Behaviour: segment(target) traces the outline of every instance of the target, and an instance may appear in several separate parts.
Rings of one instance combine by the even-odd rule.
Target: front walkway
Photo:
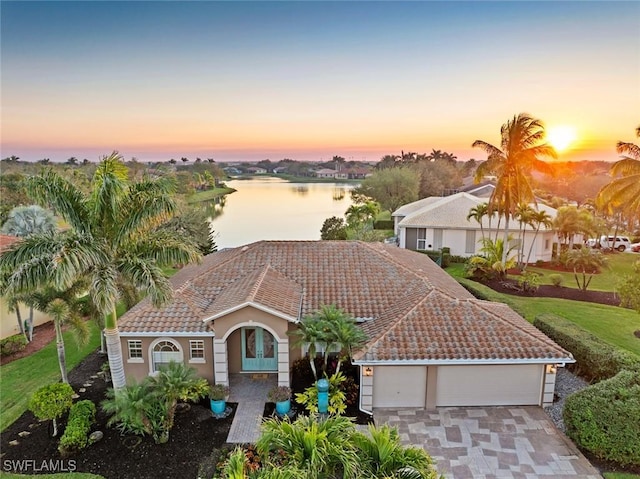
[[[260,433],[260,426],[268,392],[273,387],[277,385],[277,374],[229,374],[230,391],[229,402],[238,403],[233,422],[228,435],[227,442],[232,443],[254,443],[258,440]]]
[[[461,408],[443,408],[427,411],[423,409],[375,409],[374,414],[375,424],[380,425],[385,423],[398,427],[403,444],[423,447],[432,457],[436,463],[437,470],[449,479],[538,478],[573,479],[602,479],[598,472],[579,451],[573,443],[557,429],[545,412],[540,407],[493,407]]]

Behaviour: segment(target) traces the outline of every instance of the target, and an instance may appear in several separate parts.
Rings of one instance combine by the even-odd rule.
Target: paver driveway
[[[592,466],[571,441],[558,430],[543,410],[538,407],[499,407],[461,408],[442,408],[426,411],[422,409],[376,409],[373,414],[377,425],[387,423],[398,428],[403,444],[422,446],[436,462],[438,471],[448,478],[465,479],[514,478],[601,479],[599,472]]]

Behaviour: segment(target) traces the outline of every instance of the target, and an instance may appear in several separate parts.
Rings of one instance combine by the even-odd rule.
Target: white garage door
[[[376,366],[374,370],[373,393],[373,407],[425,407],[427,376],[427,368],[423,366]]]
[[[541,401],[544,365],[486,365],[482,366],[439,366],[437,372],[437,383],[436,402],[437,406],[476,406],[499,405],[539,405]]]

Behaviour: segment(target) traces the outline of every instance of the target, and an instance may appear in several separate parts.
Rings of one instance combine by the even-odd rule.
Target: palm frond
[[[118,271],[133,285],[137,288],[146,292],[154,306],[161,306],[165,304],[172,298],[173,292],[172,287],[170,282],[160,267],[154,262],[141,257],[130,256],[122,257],[117,265]]]
[[[630,159],[640,160],[640,146],[627,142],[618,142],[616,148],[617,152],[620,154],[627,154],[632,157]]]

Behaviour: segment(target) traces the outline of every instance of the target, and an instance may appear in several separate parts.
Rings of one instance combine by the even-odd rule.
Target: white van
[[[624,236],[609,236],[603,235],[600,239],[600,248],[615,249],[621,252],[625,251],[631,247],[631,243],[628,237]]]

